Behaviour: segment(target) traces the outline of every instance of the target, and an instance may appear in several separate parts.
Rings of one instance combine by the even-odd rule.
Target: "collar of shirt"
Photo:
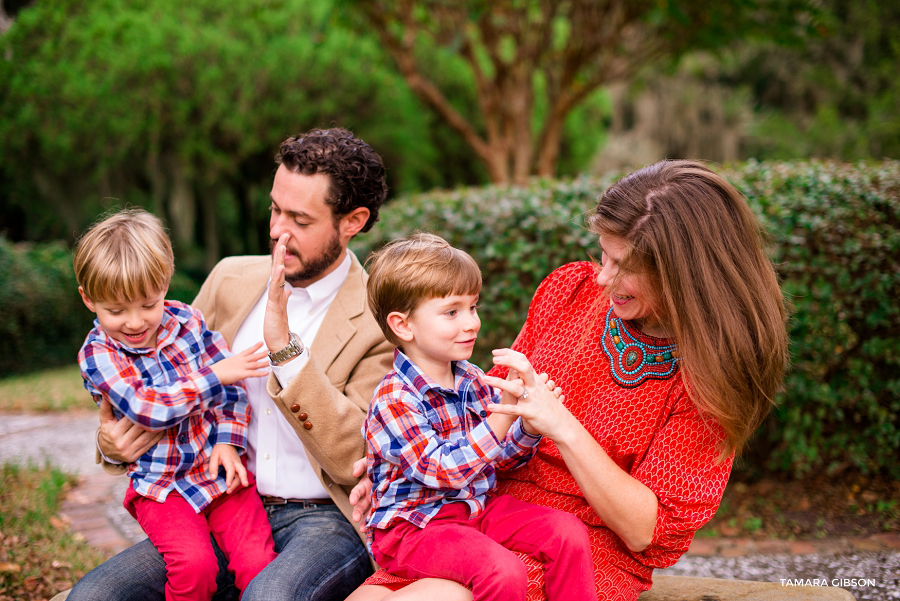
[[[437,384],[434,380],[420,370],[416,364],[397,347],[394,356],[394,369],[400,379],[407,385],[416,390],[420,398],[426,398],[427,391],[434,390],[444,394],[448,392],[455,393],[461,398],[465,398],[465,392],[477,380],[477,368],[469,362],[464,360],[451,363],[454,376],[454,389],[450,390]]]
[[[99,324],[99,320],[95,319],[94,324],[96,332],[96,340],[111,348],[133,354],[145,355],[168,346],[176,341],[181,327],[187,323],[192,316],[190,311],[175,304],[169,300],[165,300],[165,306],[161,323],[157,333],[157,342],[155,347],[148,347],[136,348],[128,346],[113,338],[109,337]]]

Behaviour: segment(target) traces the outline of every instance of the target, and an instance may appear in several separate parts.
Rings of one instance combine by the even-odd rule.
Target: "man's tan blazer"
[[[347,277],[326,315],[315,339],[311,344],[309,360],[285,390],[273,374],[268,377],[267,390],[302,442],[312,466],[325,488],[348,520],[352,521],[348,494],[357,481],[352,474],[352,464],[365,455],[365,444],[361,431],[375,387],[392,367],[394,347],[386,341],[367,305],[366,296],[367,275],[355,255],[349,251],[352,263]],[[240,256],[223,259],[212,271],[192,304],[203,312],[209,329],[219,331],[231,346],[239,328],[266,288],[271,272],[271,256]]]

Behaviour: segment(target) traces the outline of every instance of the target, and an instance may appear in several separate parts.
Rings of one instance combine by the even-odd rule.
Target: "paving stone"
[[[868,538],[852,539],[851,543],[856,550],[863,551],[879,551],[885,548],[885,547],[880,540],[874,538]]]
[[[791,554],[797,555],[812,554],[816,553],[817,549],[813,544],[807,541],[787,541],[788,546]]]
[[[871,536],[870,538],[877,540],[886,547],[892,549],[900,549],[900,534],[896,533],[882,533]]]
[[[715,539],[700,539],[694,538],[687,553],[692,555],[701,556],[711,556],[716,554],[718,550],[718,541]]]
[[[785,541],[777,540],[764,540],[760,541],[756,541],[756,551],[763,554],[786,554],[790,552],[789,547]]]

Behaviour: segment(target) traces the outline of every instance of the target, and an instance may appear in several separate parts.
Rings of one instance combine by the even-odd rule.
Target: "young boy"
[[[123,502],[165,559],[167,571],[166,599],[211,599],[216,589],[218,564],[210,539],[210,532],[226,555],[237,587],[242,590],[275,556],[270,526],[251,474],[247,473],[238,453],[245,448],[250,409],[240,379],[265,375],[258,346],[232,357],[223,336],[207,329],[202,314],[185,303],[164,300],[174,268],[171,243],[159,220],[143,210],[131,209],[113,214],[89,229],[77,244],[73,263],[83,302],[98,317],[78,356],[85,386],[98,403],[106,397],[118,414],[149,430],[166,430],[165,437],[127,469],[132,483]]]
[[[593,568],[586,526],[572,514],[526,503],[507,495],[491,496],[496,483],[495,470],[515,468],[530,459],[541,437],[527,433],[520,418],[487,412],[487,403],[516,403],[513,395],[496,393],[482,381],[483,372],[469,361],[480,326],[476,307],[482,283],[480,271],[472,258],[435,235],[420,234],[388,244],[369,263],[368,302],[387,339],[397,345],[393,369],[377,388],[364,429],[367,445],[367,473],[373,484],[372,512],[367,522],[374,559],[386,570],[405,578],[439,577],[453,580],[472,588],[475,600],[524,600],[527,586],[525,565],[511,550],[526,553],[544,563],[547,598],[551,601],[596,600]]]

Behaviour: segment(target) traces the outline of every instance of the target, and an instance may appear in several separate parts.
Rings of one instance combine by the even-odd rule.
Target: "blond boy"
[[[524,552],[544,563],[547,596],[550,601],[596,600],[587,529],[575,515],[523,502],[508,495],[493,495],[497,469],[512,469],[529,460],[541,438],[526,431],[520,419],[486,410],[489,403],[516,403],[516,398],[505,392],[502,397],[483,381],[483,372],[469,362],[480,326],[477,310],[482,280],[473,258],[434,235],[419,234],[387,245],[369,263],[368,293],[370,308],[388,340],[396,344],[394,367],[377,388],[364,429],[367,445],[367,473],[372,482],[372,512],[367,522],[374,559],[387,571],[405,578],[444,577],[472,588],[475,600],[524,600],[527,586],[525,565],[512,551]]]
[[[239,455],[245,448],[250,409],[240,379],[265,375],[263,354],[257,346],[232,357],[222,336],[207,329],[201,312],[181,302],[164,300],[175,268],[171,244],[159,220],[142,209],[129,209],[112,214],[89,229],[76,245],[74,267],[82,300],[97,318],[78,356],[85,387],[99,404],[104,398],[109,400],[118,414],[149,430],[165,430],[163,438],[127,469],[132,480],[123,503],[164,557],[167,567],[166,599],[212,599],[219,566],[210,540],[210,533],[226,555],[240,590],[275,557],[273,540],[265,511]]]

